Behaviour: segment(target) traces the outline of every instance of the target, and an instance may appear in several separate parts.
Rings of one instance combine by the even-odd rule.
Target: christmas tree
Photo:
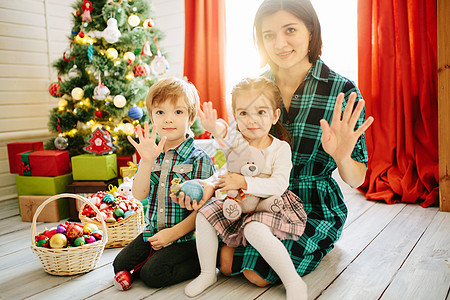
[[[164,51],[157,46],[164,36],[154,23],[149,0],[79,0],[74,3],[73,24],[72,32],[69,38],[69,45],[61,57],[52,65],[58,70],[58,81],[51,84],[49,88],[50,95],[59,98],[58,105],[50,112],[49,130],[59,135],[46,143],[46,149],[65,149],[69,151],[70,156],[86,153],[83,148],[87,146],[93,133],[99,128],[108,130],[117,149],[117,155],[131,155],[135,152],[134,148],[127,140],[126,136],[133,134],[136,125],[150,120],[145,105],[145,99],[149,88],[169,67]],[[194,128],[200,132],[203,130],[197,121]]]

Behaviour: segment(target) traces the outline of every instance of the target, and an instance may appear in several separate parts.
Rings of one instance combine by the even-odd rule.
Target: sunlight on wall
[[[331,69],[357,83],[357,0],[312,0],[313,5],[318,15],[321,25],[323,46],[322,59]],[[228,104],[231,100],[230,94],[232,86],[242,78],[246,76],[255,76],[260,74],[259,61],[259,56],[253,41],[253,20],[257,9],[263,0],[253,0],[249,1],[235,0],[226,0],[227,39],[226,76],[227,100]]]

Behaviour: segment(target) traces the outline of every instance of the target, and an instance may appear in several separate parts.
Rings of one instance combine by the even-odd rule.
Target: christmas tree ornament
[[[71,79],[79,77],[81,77],[82,73],[81,70],[78,69],[77,65],[73,65],[73,66],[68,72],[68,78]]]
[[[86,241],[84,237],[77,237],[74,241],[73,243],[75,247],[83,246],[85,243],[86,245]]]
[[[113,280],[113,283],[116,288],[120,290],[128,290],[131,286],[133,280],[131,275],[142,267],[147,261],[155,252],[156,251],[152,248],[151,248],[148,256],[145,260],[134,267],[131,271],[123,270],[116,273]]]
[[[104,100],[109,96],[110,92],[110,91],[105,85],[101,84],[94,88],[93,97],[94,99],[99,100]]]
[[[158,49],[158,52],[151,63],[150,67],[153,74],[157,76],[161,76],[162,75],[168,70],[169,66],[169,64],[165,57],[161,55],[161,53]]]
[[[74,39],[75,43],[82,45],[84,45],[88,43],[88,40],[84,33],[85,32],[80,31],[75,37]]]
[[[116,288],[120,290],[127,290],[130,288],[133,281],[132,280],[131,272],[124,270],[116,273],[114,277],[113,283]]]
[[[117,108],[121,108],[125,106],[126,104],[126,98],[122,95],[116,95],[114,98],[113,102],[114,104]]]
[[[130,26],[135,27],[139,25],[140,23],[140,18],[136,15],[130,15],[128,19],[128,23]]]
[[[89,43],[87,53],[88,58],[89,62],[92,62],[93,56],[94,51],[92,43]]]
[[[134,106],[130,108],[128,112],[128,116],[133,120],[139,120],[141,119],[143,115],[143,109],[137,106]]]
[[[135,60],[135,54],[132,52],[126,52],[123,57],[128,63],[128,64],[132,64]]]
[[[147,29],[148,28],[150,28],[154,26],[154,23],[152,19],[146,19],[143,23],[143,27]]]
[[[60,82],[52,82],[49,87],[49,91],[50,95],[54,97],[59,97],[63,95],[59,92],[60,84]]]
[[[59,133],[58,137],[55,138],[54,143],[55,147],[59,150],[65,150],[68,146],[68,140],[61,134],[63,133]]]
[[[71,240],[73,240],[79,237],[82,237],[83,233],[83,228],[78,224],[74,223],[70,225],[67,228],[65,235]]]
[[[151,56],[153,55],[151,51],[149,42],[145,42],[142,48],[140,55],[143,56]]]
[[[137,77],[142,76],[148,76],[150,73],[150,68],[147,64],[143,63],[139,63],[141,64],[136,64],[133,68],[134,77],[135,76]]]
[[[57,228],[56,231],[56,233],[65,233],[66,229],[66,227],[64,227],[64,226],[60,224]]]
[[[66,99],[59,99],[58,104],[58,109],[60,110],[64,110],[66,107],[68,103]]]
[[[71,45],[67,47],[63,53],[63,60],[67,62],[68,62],[75,58],[77,56],[72,54],[72,45]]]
[[[109,43],[114,43],[118,41],[121,35],[121,34],[118,28],[117,21],[115,18],[109,18],[107,22],[107,26],[103,32],[103,38]]]
[[[49,241],[50,247],[50,248],[55,249],[60,249],[66,247],[68,242],[67,236],[61,233],[57,233],[51,237]]]
[[[101,117],[102,119],[102,115],[104,113],[100,110],[96,110],[95,112],[95,116],[100,119]]]
[[[118,51],[114,48],[108,48],[106,51],[107,58],[112,59],[116,59],[118,56]]]
[[[86,243],[90,244],[96,242],[96,238],[95,237],[90,235],[90,237],[89,235],[86,239],[85,237]]]
[[[126,79],[130,81],[134,79],[135,78],[134,73],[130,71],[130,72],[127,73],[125,77]]]
[[[95,230],[99,230],[96,224],[90,223],[88,223],[83,226],[83,233],[86,234],[91,235],[91,233]]]
[[[84,90],[81,88],[77,87],[73,89],[71,93],[73,99],[75,100],[79,100],[83,98],[84,94]]]
[[[82,22],[87,21],[91,21],[92,19],[90,13],[92,10],[93,9],[92,4],[89,0],[84,0],[82,4],[81,3],[81,8],[83,12],[82,17]]]
[[[127,124],[123,124],[122,129],[123,132],[128,135],[132,135],[134,132],[134,126],[130,123],[125,123]]]
[[[116,147],[118,146],[113,145],[110,137],[109,131],[106,135],[107,130],[105,129],[97,128],[92,134],[88,141],[88,146],[87,146],[83,148],[86,152],[98,155],[103,155],[111,153],[118,148]]]
[[[180,185],[181,180],[180,178],[176,178],[171,181],[171,185],[170,190],[171,195],[176,195],[177,197],[181,191],[185,194],[185,197],[189,196],[191,201],[191,202],[196,199],[197,203],[202,199],[203,195],[203,188],[201,184],[196,181],[190,180],[192,181],[187,181],[181,184]]]

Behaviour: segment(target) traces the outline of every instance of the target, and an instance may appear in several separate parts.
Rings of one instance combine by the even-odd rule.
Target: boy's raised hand
[[[149,132],[149,124],[146,120],[143,131],[140,125],[136,126],[137,133],[136,133],[139,139],[139,143],[137,143],[133,140],[131,136],[127,137],[130,143],[133,145],[143,161],[149,161],[153,162],[159,155],[163,150],[164,145],[167,137],[162,137],[159,143],[160,144],[156,144],[156,130],[152,130],[151,135]]]

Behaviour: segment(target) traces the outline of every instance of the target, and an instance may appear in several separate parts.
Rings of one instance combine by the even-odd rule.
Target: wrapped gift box
[[[109,190],[110,185],[117,187],[119,185],[118,178],[116,178],[106,181],[75,181],[67,186],[68,193],[79,194],[85,197],[87,197],[99,191],[105,191]],[[71,221],[79,221],[78,213],[79,209],[82,205],[81,201],[71,198],[69,201],[69,216]]]
[[[32,176],[41,176],[48,177],[59,176],[65,174],[71,173],[70,159],[68,151],[50,150],[43,150],[41,151],[30,151],[16,154],[16,159],[19,171],[19,175]]]
[[[126,167],[128,162],[131,161],[133,162],[133,156],[117,156],[117,168],[120,169],[122,167]]]
[[[69,216],[69,201],[65,198],[61,198],[56,201],[53,201],[47,204],[40,213],[37,219],[38,222],[57,222]],[[22,221],[27,222],[31,222],[36,211],[39,206],[46,200],[52,196],[41,196],[25,195],[23,196],[19,196],[19,204]]]
[[[19,171],[16,160],[16,154],[24,152],[33,150],[37,151],[40,150],[44,150],[43,144],[42,140],[38,142],[22,142],[8,143],[7,145],[9,164],[10,169],[10,173],[15,174],[19,173]]]
[[[67,191],[67,185],[73,182],[72,173],[53,177],[29,176],[24,176],[16,175],[16,182],[17,192],[18,196],[25,195],[53,195],[63,193]]]
[[[137,164],[130,162],[129,162],[127,167],[121,167],[120,170],[120,174],[122,178],[128,177],[131,178],[134,176],[137,170]]]
[[[116,154],[110,154],[101,156],[97,156],[92,154],[81,154],[83,155],[73,156],[71,159],[72,165],[73,179],[76,180],[103,181],[112,179],[117,177],[117,161]]]

